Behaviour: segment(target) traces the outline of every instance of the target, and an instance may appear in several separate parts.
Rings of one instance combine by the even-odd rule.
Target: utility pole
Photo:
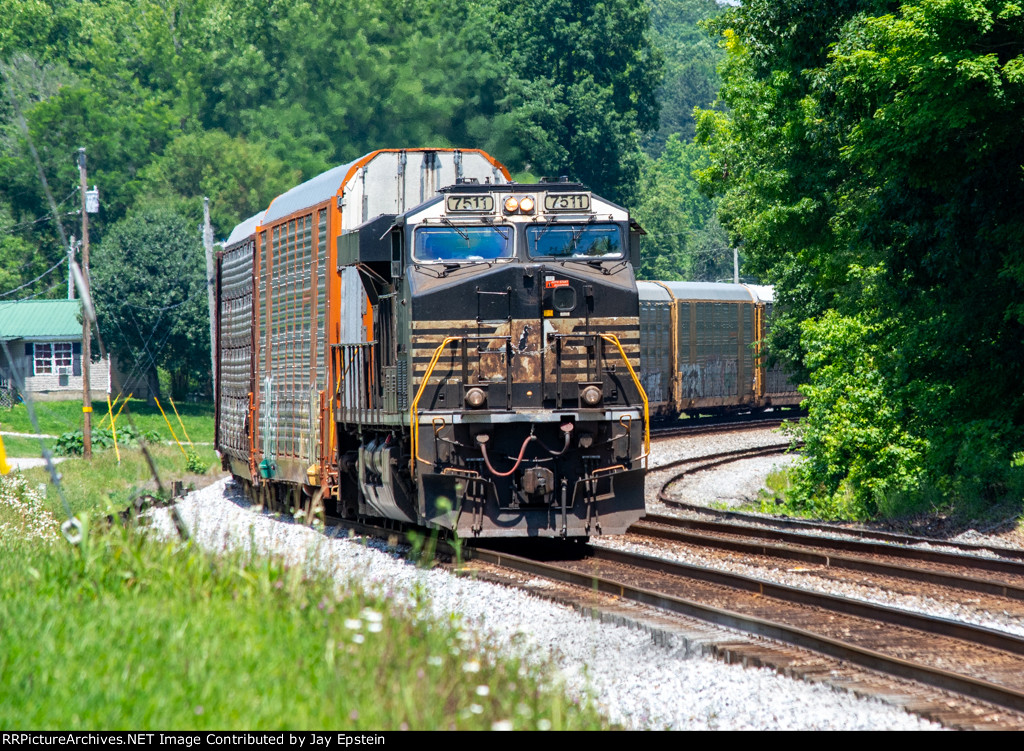
[[[92,411],[90,390],[91,328],[88,316],[83,315],[83,335],[81,349],[81,363],[83,390],[83,458],[89,460],[92,456],[91,427],[91,415]],[[89,263],[89,245],[87,199],[86,158],[85,147],[78,149],[78,163],[80,176],[82,233],[82,269],[86,290],[90,288]]]
[[[733,249],[734,272],[734,276],[733,280],[734,284],[739,284],[739,265],[738,250],[738,246],[734,246]]]
[[[213,230],[210,222],[209,203],[209,198],[204,196],[203,203],[204,218],[203,231],[203,241],[205,250],[207,275],[208,303],[210,326],[212,393],[216,393],[216,385],[218,376],[217,369],[217,347],[215,285],[215,270],[213,252]]]
[[[74,254],[76,238],[72,235],[69,242],[67,254],[68,260],[68,286],[67,299],[71,300],[75,299],[74,292],[74,286],[72,268],[72,264],[74,260]]]

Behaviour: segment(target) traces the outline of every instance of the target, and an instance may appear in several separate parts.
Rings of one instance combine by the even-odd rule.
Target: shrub
[[[84,435],[82,430],[63,432],[54,443],[54,453],[61,456],[81,456],[84,451]],[[138,432],[129,425],[116,430],[118,447],[135,447],[139,445],[140,437],[150,444],[160,440],[160,434],[153,430]],[[96,428],[91,431],[92,439],[92,446],[94,450],[104,450],[114,447],[114,437],[109,428]]]

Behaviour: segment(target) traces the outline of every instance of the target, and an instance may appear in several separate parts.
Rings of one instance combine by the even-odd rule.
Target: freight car
[[[763,346],[770,322],[773,294],[772,287],[734,284],[682,282],[639,282],[640,316],[641,381],[649,398],[652,416],[657,419],[674,419],[682,413],[711,413],[799,405],[802,398],[782,368],[777,365],[770,366]]]
[[[641,231],[625,210],[576,184],[556,180],[532,185],[510,184],[508,170],[480,150],[381,150],[322,174],[277,197],[266,210],[235,227],[217,260],[217,445],[225,465],[261,502],[455,531],[462,537],[582,537],[623,533],[643,512],[644,462],[650,446],[645,397],[636,370],[639,365],[638,297],[634,273]]]

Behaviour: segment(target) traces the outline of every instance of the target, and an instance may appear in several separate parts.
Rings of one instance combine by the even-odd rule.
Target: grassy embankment
[[[83,425],[81,400],[52,402],[36,402],[34,406],[39,424],[39,432],[57,437],[67,432],[80,431]],[[212,443],[214,414],[213,405],[208,403],[175,403],[188,435],[196,444],[196,449],[213,457]],[[116,420],[117,430],[129,429],[128,411],[139,432],[156,431],[161,442],[172,442],[172,436],[163,417],[157,407],[142,400],[132,399]],[[0,409],[0,431],[36,434],[24,403],[9,409]],[[4,442],[8,455],[14,457],[40,457],[41,451],[39,439],[5,436]],[[93,429],[110,429],[107,404],[103,401],[93,401]],[[179,440],[187,447],[187,442],[169,401],[161,400],[174,432]],[[56,438],[42,439],[47,447],[53,450]],[[120,405],[114,405],[115,415]]]
[[[599,729],[606,725],[592,707],[579,705],[548,685],[543,668],[497,657],[490,645],[476,643],[454,620],[440,621],[428,615],[422,602],[398,608],[383,595],[363,592],[353,583],[340,590],[333,581],[284,567],[279,560],[238,555],[213,557],[192,546],[148,540],[140,533],[93,524],[80,547],[69,546],[56,530],[64,515],[54,493],[41,497],[36,488],[47,479],[41,468],[0,479],[0,618],[5,636],[0,658],[0,729],[285,729],[492,729]],[[125,450],[119,467],[108,449],[89,463],[73,458],[59,464],[67,497],[78,515],[95,520],[116,509],[150,480],[138,450]],[[188,477],[178,446],[156,446],[154,452],[165,482]],[[210,441],[213,422],[204,433],[185,422],[194,441]],[[0,413],[4,429],[22,430],[8,414]],[[40,413],[64,414],[59,406]]]

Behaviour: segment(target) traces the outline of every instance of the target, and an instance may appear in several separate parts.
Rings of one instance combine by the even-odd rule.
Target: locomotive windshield
[[[448,226],[446,227],[420,227],[415,232],[414,255],[416,260],[422,262],[438,262],[485,261],[513,257],[514,247],[512,241],[512,231],[510,227]]]
[[[530,226],[526,228],[527,246],[531,257],[580,258],[621,258],[623,251],[619,226],[612,224],[560,224],[543,226]]]

